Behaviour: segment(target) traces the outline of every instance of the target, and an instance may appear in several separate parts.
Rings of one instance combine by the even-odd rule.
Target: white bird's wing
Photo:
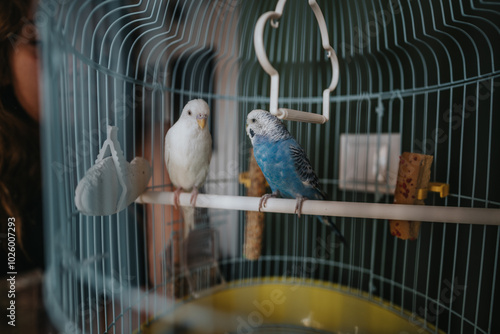
[[[208,157],[208,164],[209,166],[211,161],[212,155],[212,137],[210,133],[208,133],[207,140],[207,145],[209,154]]]
[[[164,155],[165,163],[168,169],[168,167],[170,158],[171,140],[171,135],[170,137],[172,127],[167,133],[165,137],[164,150]]]
[[[206,132],[196,140],[191,142],[191,150],[194,152],[193,159],[191,162],[191,170],[194,183],[194,186],[200,187],[204,184],[207,177],[210,165],[212,154],[212,139],[210,133]]]

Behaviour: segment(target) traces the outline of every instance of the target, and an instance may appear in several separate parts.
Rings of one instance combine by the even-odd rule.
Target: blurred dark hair
[[[42,224],[40,154],[39,126],[37,122],[27,115],[17,100],[11,85],[12,79],[9,57],[13,50],[17,35],[19,35],[28,20],[28,16],[32,1],[28,0],[0,0],[0,229],[0,233],[7,234],[7,225],[9,216],[15,218],[16,228],[16,244],[28,258],[37,264],[43,264],[43,253],[40,247],[43,241]],[[23,254],[17,252],[16,261]],[[2,246],[6,246],[7,242],[2,242]]]
[[[10,83],[9,54],[11,51],[17,35],[20,33],[28,14],[29,9],[31,5],[31,1],[27,0],[0,0],[0,86],[4,86]]]

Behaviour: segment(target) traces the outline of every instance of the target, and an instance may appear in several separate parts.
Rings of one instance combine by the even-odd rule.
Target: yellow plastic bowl
[[[186,300],[171,313],[142,328],[145,333],[170,333],[169,329],[175,328],[181,333],[236,333],[240,334],[257,333],[336,333],[348,334],[377,333],[420,334],[435,330],[432,326],[424,327],[424,321],[410,314],[391,311],[388,303],[381,300],[371,301],[355,296],[359,293],[367,297],[366,293],[350,289],[348,293],[344,293],[341,286],[321,281],[307,280],[294,281],[281,278],[269,279],[259,281],[239,281],[228,284],[222,289],[192,300]],[[393,304],[392,311],[396,308]]]

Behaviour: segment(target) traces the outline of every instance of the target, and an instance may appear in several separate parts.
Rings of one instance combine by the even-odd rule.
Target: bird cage
[[[63,333],[499,333],[500,163],[499,108],[500,2],[477,0],[284,1],[92,0],[79,1],[41,0],[35,17],[42,41],[43,81],[42,141],[46,248],[45,302],[51,319]],[[245,127],[247,116],[253,109],[301,111],[300,122],[284,117],[284,123],[306,152],[329,200],[304,202],[301,218],[294,214],[294,199],[270,199],[262,213],[258,213],[259,198],[266,190],[263,179],[255,192],[258,173]],[[197,201],[195,227],[184,240],[182,215],[174,207],[174,188],[164,165],[164,138],[187,102],[194,99],[205,99],[211,110],[208,126],[213,138],[210,171]],[[347,241],[344,245],[315,215],[330,215]],[[420,186],[405,179],[404,167],[418,160]],[[256,54],[257,43],[274,72]],[[181,205],[190,205],[188,193],[179,195]],[[324,114],[326,106],[329,114],[319,122],[307,122]],[[413,202],[400,203],[398,198],[413,198]]]

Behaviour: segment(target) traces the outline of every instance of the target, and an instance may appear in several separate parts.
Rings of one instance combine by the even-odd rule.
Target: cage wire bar
[[[330,97],[330,120],[325,125],[284,122],[308,154],[324,189],[334,205],[391,205],[393,196],[381,191],[370,191],[365,177],[355,191],[340,187],[340,136],[344,134],[380,138],[381,134],[401,134],[400,150],[434,155],[431,180],[450,184],[450,195],[444,199],[430,194],[422,211],[478,210],[478,217],[457,223],[423,222],[417,241],[403,241],[390,236],[387,217],[337,216],[335,222],[347,240],[347,246],[341,246],[313,216],[266,212],[262,253],[257,261],[246,260],[243,253],[245,213],[237,209],[198,208],[195,233],[203,236],[202,258],[187,274],[178,268],[178,250],[181,217],[170,205],[133,203],[125,210],[110,216],[86,216],[78,212],[74,203],[75,186],[95,161],[109,125],[118,126],[118,139],[128,162],[138,155],[150,161],[154,173],[145,196],[167,196],[173,190],[163,164],[163,141],[167,130],[178,118],[183,105],[193,98],[204,98],[211,107],[210,129],[213,137],[213,157],[203,196],[239,198],[247,193],[237,176],[248,169],[250,143],[245,134],[245,117],[252,109],[268,109],[270,80],[257,61],[253,45],[253,29],[260,14],[275,9],[276,1],[88,0],[41,0],[36,18],[40,33],[43,65],[43,111],[42,134],[46,251],[45,303],[52,319],[63,333],[126,333],[141,331],[196,298],[197,292],[210,291],[224,280],[228,287],[245,287],[267,282],[288,282],[305,287],[324,282],[333,284],[336,291],[359,298],[404,317],[416,332],[500,333],[499,259],[500,249],[500,173],[500,136],[494,132],[500,125],[499,103],[500,1],[318,0],[340,65],[339,84]],[[322,114],[322,92],[331,79],[331,66],[323,51],[316,20],[306,1],[288,0],[277,28],[265,27],[264,42],[270,62],[280,71],[280,106]],[[362,160],[355,160],[352,170],[368,170]],[[210,327],[200,308],[195,319]],[[493,226],[479,219],[481,211],[488,215]],[[306,200],[304,209],[318,205]],[[229,315],[212,313],[215,319]],[[268,204],[289,202],[277,199]]]

